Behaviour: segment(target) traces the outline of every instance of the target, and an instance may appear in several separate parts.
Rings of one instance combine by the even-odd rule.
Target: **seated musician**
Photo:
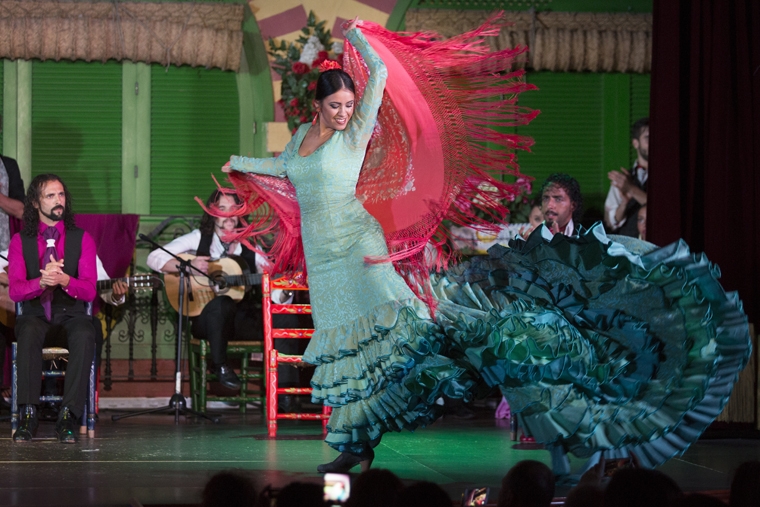
[[[0,311],[12,316],[15,312],[15,304],[8,296],[8,283],[7,266],[8,249],[0,252]],[[111,288],[97,292],[104,303],[119,306],[126,302],[126,297],[129,287],[123,280],[118,279],[113,281]],[[103,331],[100,319],[96,315],[97,311],[96,304],[93,308],[93,323],[96,333],[95,341],[96,347],[96,369],[100,368],[100,358],[104,340]],[[38,412],[38,419],[56,421],[59,413],[59,402],[47,402]],[[43,395],[57,395],[59,388],[59,378],[53,377],[48,377],[43,381]],[[44,347],[55,346],[68,347],[65,337],[58,333],[51,333],[46,338]],[[100,258],[96,254],[96,263],[97,281],[111,280]],[[15,322],[15,317],[12,318],[11,328]],[[66,367],[60,361],[58,365]],[[48,368],[47,364],[43,367]]]
[[[38,425],[37,410],[41,388],[42,350],[46,335],[53,326],[61,326],[67,335],[69,353],[62,405],[55,428],[60,443],[76,443],[76,427],[84,409],[89,368],[94,354],[95,332],[91,317],[86,314],[85,302],[92,302],[96,295],[96,248],[93,240],[85,231],[75,226],[69,193],[60,177],[50,174],[43,174],[34,178],[29,186],[24,205],[24,225],[21,233],[14,235],[9,246],[9,295],[14,301],[23,302],[23,314],[17,317],[15,332],[18,344],[18,397],[21,418],[19,427],[14,436],[14,441],[21,442],[32,441]]]
[[[231,389],[240,389],[241,381],[228,364],[226,351],[228,340],[261,341],[263,337],[261,298],[260,292],[251,290],[238,304],[227,295],[217,296],[206,305],[199,316],[192,319],[192,333],[195,337],[210,342],[211,367],[222,385]],[[176,255],[190,253],[198,256],[191,261],[193,266],[207,273],[209,260],[234,255],[242,257],[246,262],[251,272],[261,272],[265,263],[263,259],[239,243],[224,243],[225,231],[231,231],[240,225],[237,218],[216,218],[204,212],[199,228],[168,243],[164,248]],[[162,250],[157,249],[148,254],[147,263],[151,269],[168,273],[176,273],[178,261]],[[216,204],[223,212],[241,204],[237,196],[215,190],[207,201],[206,205]],[[289,302],[292,295],[277,290],[272,292],[272,300],[277,303]]]

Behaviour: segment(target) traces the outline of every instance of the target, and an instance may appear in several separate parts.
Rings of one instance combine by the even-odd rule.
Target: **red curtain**
[[[647,239],[661,246],[682,238],[696,251],[704,251],[710,260],[721,267],[723,285],[729,290],[737,290],[752,323],[760,324],[760,5],[757,0],[655,0],[653,10],[653,62],[651,87],[650,138],[650,172],[648,190]]]

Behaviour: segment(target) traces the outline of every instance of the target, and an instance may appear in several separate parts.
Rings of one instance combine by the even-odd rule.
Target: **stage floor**
[[[321,426],[314,422],[281,422],[277,440],[262,439],[267,433],[261,413],[242,416],[235,412],[225,413],[219,424],[182,419],[176,426],[172,415],[141,416],[112,423],[109,417],[116,412],[102,411],[94,439],[81,439],[77,445],[63,445],[54,440],[53,423],[41,423],[37,441],[27,444],[13,444],[8,429],[0,440],[0,505],[128,505],[133,498],[145,504],[198,504],[203,486],[209,477],[220,470],[235,469],[250,473],[260,488],[268,483],[278,488],[292,481],[320,482],[322,477],[315,472],[317,464],[333,460],[336,454],[321,441]],[[506,422],[492,420],[492,411],[481,409],[473,421],[446,417],[430,427],[416,432],[386,435],[377,449],[374,467],[390,469],[405,481],[427,480],[440,484],[455,500],[466,487],[489,485],[495,500],[501,479],[512,464],[524,459],[534,459],[550,464],[547,451],[515,449]],[[733,469],[743,461],[760,458],[760,439],[702,439],[681,457],[671,460],[660,468],[688,491],[727,489]],[[575,469],[582,464],[581,460],[571,460]],[[567,490],[559,487],[556,495],[562,496]]]

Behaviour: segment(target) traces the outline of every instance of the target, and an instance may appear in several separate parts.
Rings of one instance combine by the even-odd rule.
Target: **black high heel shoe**
[[[374,452],[370,447],[359,455],[346,452],[342,452],[334,461],[329,463],[318,465],[317,469],[318,473],[347,473],[352,468],[357,465],[361,465],[361,471],[364,472],[370,469],[374,456]]]

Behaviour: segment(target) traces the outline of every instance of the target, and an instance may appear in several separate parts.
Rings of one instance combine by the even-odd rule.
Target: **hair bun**
[[[319,72],[321,73],[330,70],[338,69],[342,69],[340,63],[334,60],[325,60],[319,64]]]

